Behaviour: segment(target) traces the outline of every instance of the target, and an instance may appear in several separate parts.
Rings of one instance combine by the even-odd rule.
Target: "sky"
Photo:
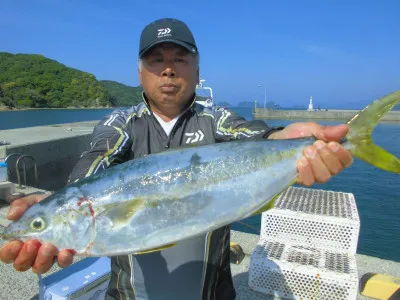
[[[207,86],[212,86],[216,102],[225,101],[234,105],[242,101],[265,102],[273,101],[283,107],[298,105],[307,105],[311,95],[315,106],[326,108],[360,108],[372,101],[400,88],[400,0],[351,0],[251,1],[206,1],[200,2],[165,0],[161,1],[107,0],[0,0],[0,52],[40,54],[74,68],[94,74],[98,80],[111,80],[138,87],[137,61],[140,33],[146,25],[159,18],[169,17],[183,20],[192,30],[201,56],[200,73]]]

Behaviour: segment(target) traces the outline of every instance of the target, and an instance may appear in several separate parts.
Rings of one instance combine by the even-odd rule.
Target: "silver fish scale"
[[[275,162],[269,157],[267,159],[259,154],[255,156],[239,153],[239,155],[234,155],[227,157],[222,157],[208,161],[193,163],[184,168],[165,170],[156,174],[150,174],[137,178],[133,178],[134,182],[130,182],[130,186],[134,189],[139,187],[151,190],[155,186],[164,185],[164,193],[178,188],[181,193],[185,191],[190,192],[195,188],[204,188],[232,178],[242,176],[255,171]]]

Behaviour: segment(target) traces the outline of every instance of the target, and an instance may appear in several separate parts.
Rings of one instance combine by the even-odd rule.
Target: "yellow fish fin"
[[[169,244],[159,247],[155,248],[142,251],[141,251],[134,253],[136,255],[145,254],[159,251],[167,249],[177,245],[177,243],[172,243],[174,244]]]
[[[107,216],[115,225],[127,223],[132,216],[140,209],[144,207],[144,200],[140,198],[136,198],[131,200],[123,202],[119,202],[111,204],[105,205],[98,211],[96,211],[97,216],[104,215],[102,214],[107,214]]]
[[[275,206],[275,202],[283,192],[284,192],[291,186],[296,183],[296,180],[294,180],[289,184],[288,184],[286,188],[280,193],[277,194],[262,207],[252,214],[252,216],[263,213],[264,212],[271,209]]]
[[[400,103],[400,90],[399,90],[377,100],[372,103],[358,113],[347,123],[349,127],[349,131],[345,139],[351,146],[350,150],[354,156],[376,167],[389,172],[400,173],[400,159],[373,143],[371,136],[373,130],[381,118],[398,104]]]

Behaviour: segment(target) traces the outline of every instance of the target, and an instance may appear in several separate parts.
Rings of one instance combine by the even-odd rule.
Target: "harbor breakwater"
[[[347,121],[351,119],[360,110],[316,110],[312,111],[302,110],[279,110],[259,108],[253,108],[253,115],[254,119],[275,120],[320,120],[343,121]],[[389,111],[381,120],[381,122],[400,122],[400,111]]]

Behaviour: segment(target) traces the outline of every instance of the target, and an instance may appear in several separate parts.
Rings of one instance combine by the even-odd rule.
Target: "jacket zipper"
[[[167,143],[166,143],[165,147],[167,150],[170,146],[171,138],[174,134],[178,125],[178,123],[181,123],[182,121],[182,119],[186,113],[189,108],[184,111],[184,112],[178,119],[174,125],[167,139]]]
[[[181,115],[178,119],[176,123],[174,125],[171,131],[169,136],[167,136],[167,142],[164,147],[167,149],[170,147],[171,138],[175,132],[178,124],[181,120],[182,117],[186,114],[188,110],[190,110],[195,103],[196,99],[196,96],[195,96],[190,106],[186,108],[186,109]],[[148,108],[151,113],[151,114],[154,119],[158,124],[161,127],[163,134],[167,135],[166,134],[161,125],[158,121],[154,114],[151,110],[144,96],[144,93],[142,93],[142,98],[144,101],[144,102]]]

